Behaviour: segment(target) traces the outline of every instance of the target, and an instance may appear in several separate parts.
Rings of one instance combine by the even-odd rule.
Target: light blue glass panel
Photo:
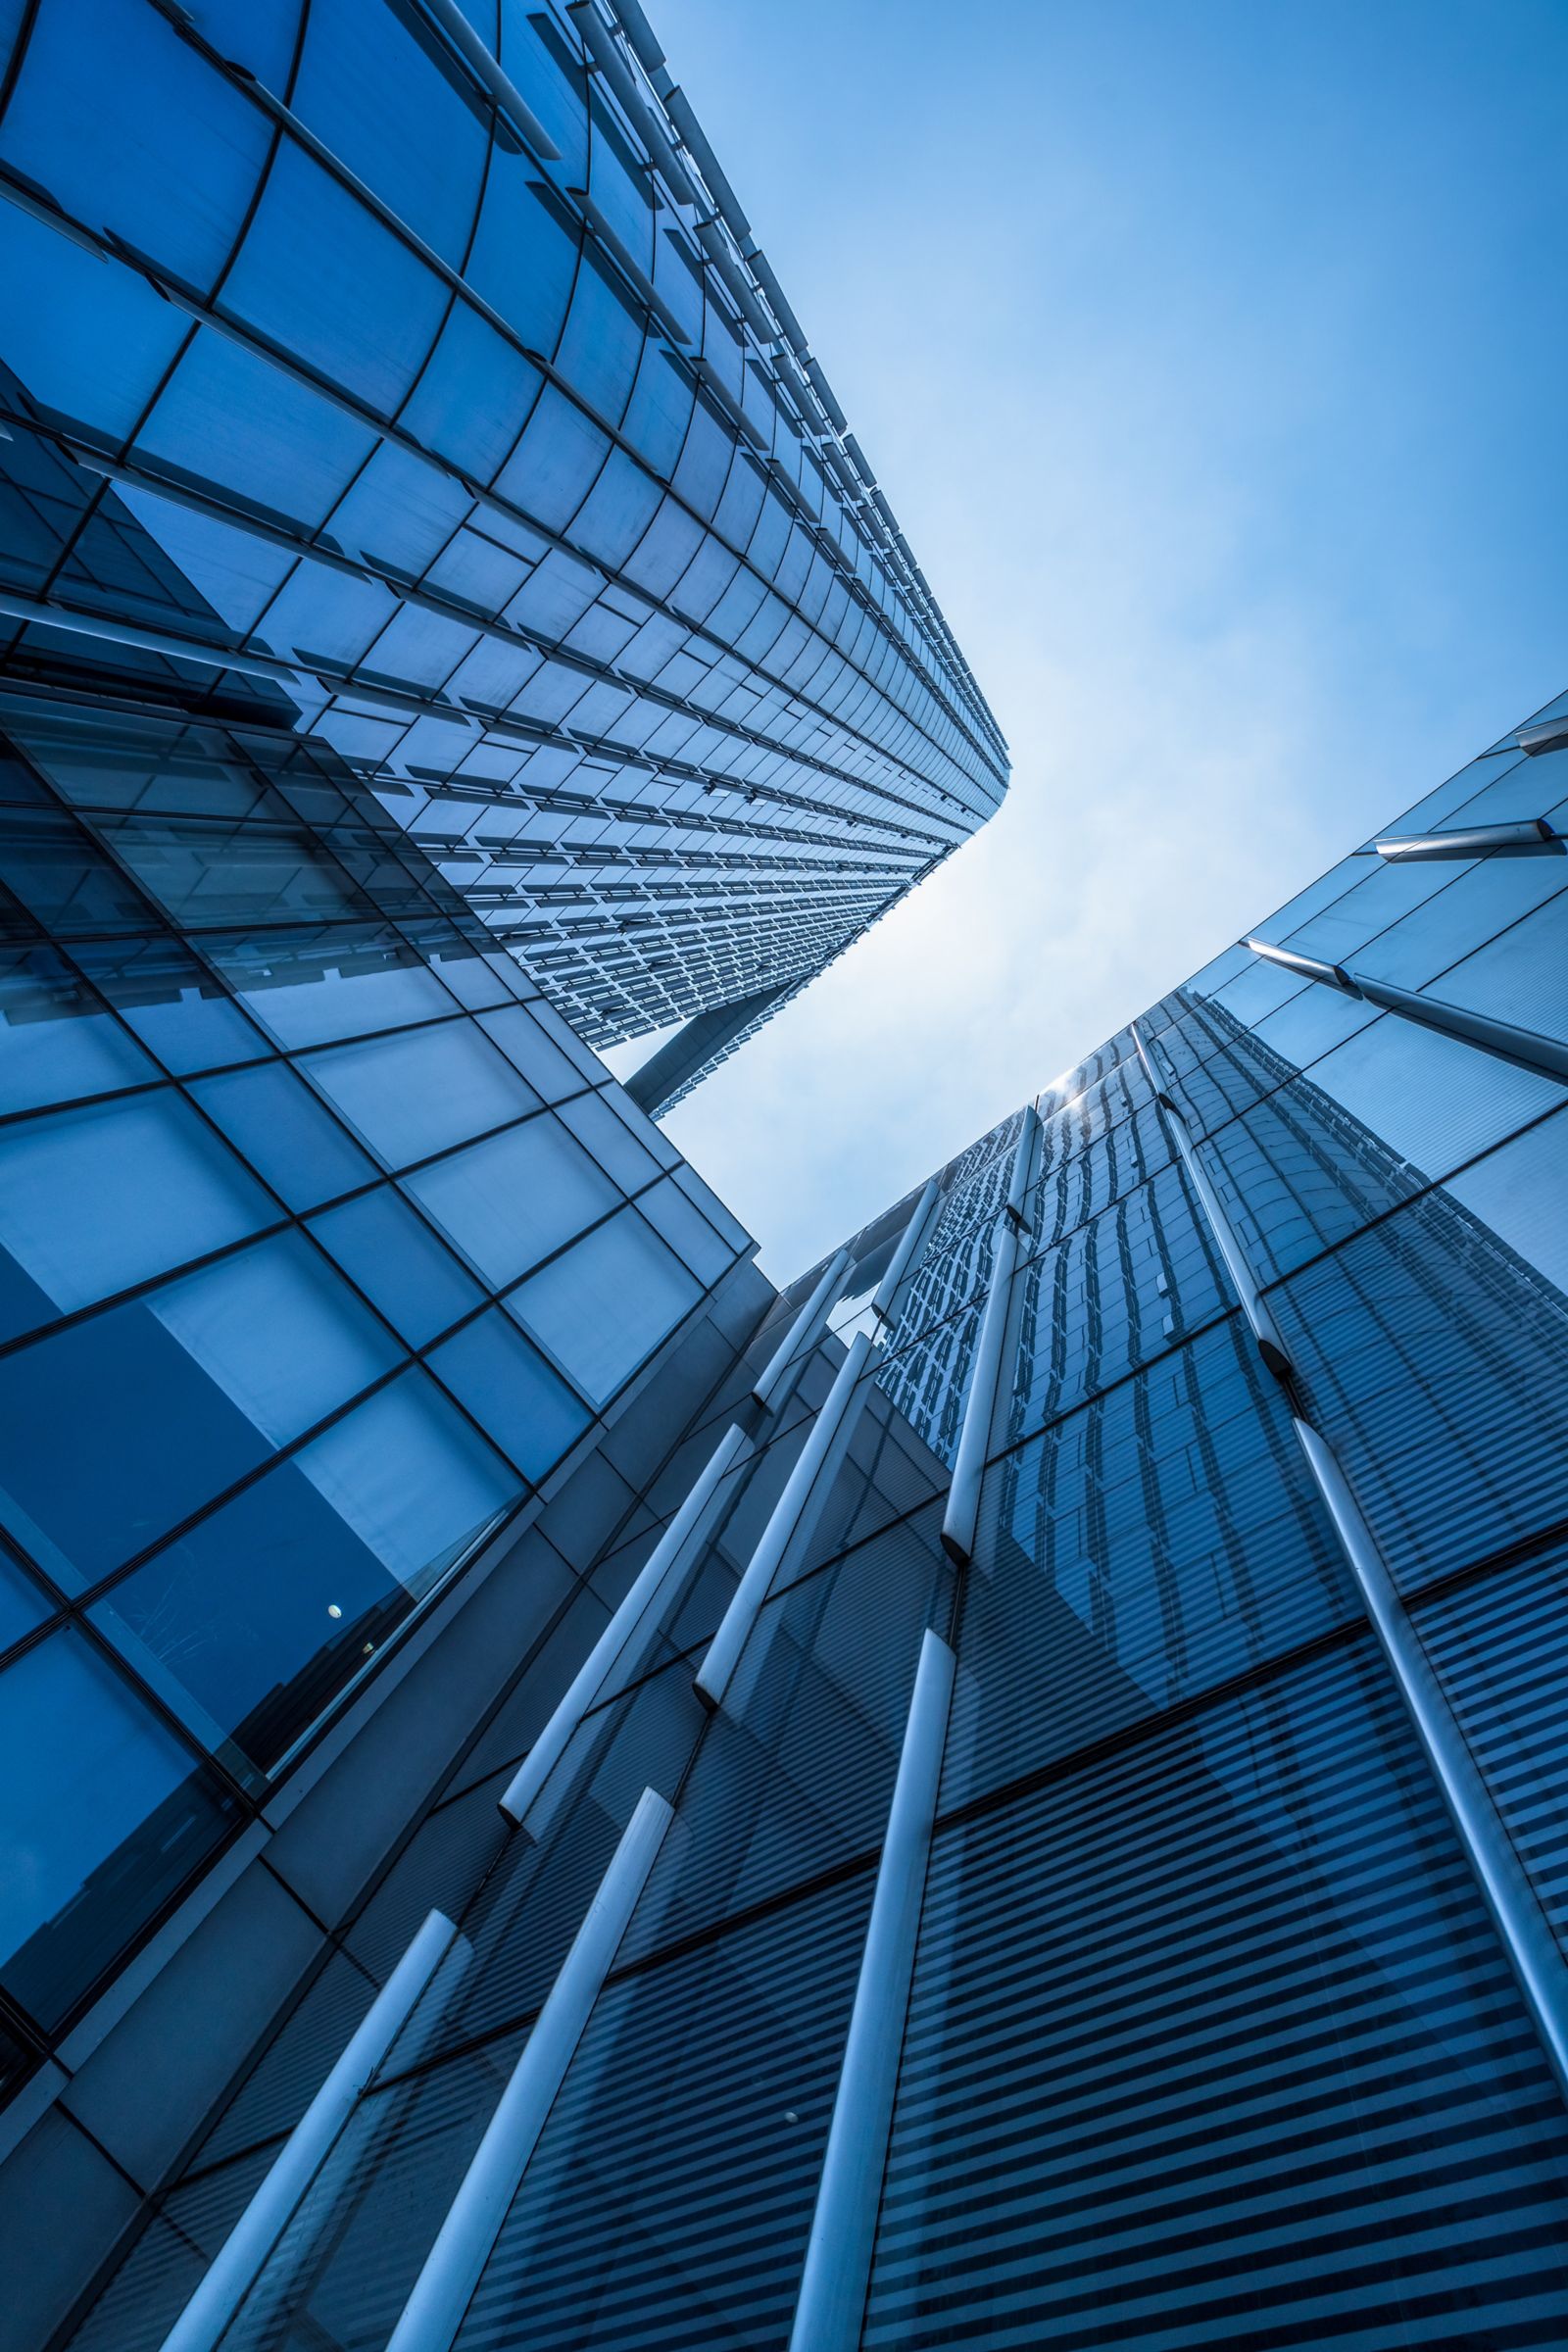
[[[379,1032],[451,1013],[454,1001],[422,960],[389,932],[359,933],[340,925],[314,942],[309,935],[265,937],[233,946],[218,938],[208,943],[208,952],[269,1033],[287,1050]]]
[[[45,949],[22,949],[0,959],[0,1110],[19,1111],[132,1086],[158,1075],[155,1066],[60,958]]]
[[[395,1190],[385,1187],[314,1219],[312,1229],[351,1278],[413,1346],[419,1347],[479,1303],[481,1293],[469,1275]]]
[[[542,1114],[507,1132],[458,1152],[407,1179],[408,1191],[492,1285],[505,1286],[618,1201],[616,1190],[553,1115]]]
[[[303,1209],[375,1180],[380,1171],[285,1064],[273,1062],[198,1081],[190,1090],[194,1099],[263,1177],[292,1208]]]
[[[698,1284],[637,1214],[628,1209],[593,1231],[535,1275],[509,1304],[595,1405],[605,1402],[690,1308],[700,1294]]]
[[[286,1234],[239,1251],[149,1297],[147,1305],[192,1357],[270,1442],[283,1446],[389,1369],[402,1353],[394,1340],[301,1235]]]
[[[153,10],[135,0],[98,0],[86,20],[77,9],[43,7],[30,27],[24,70],[7,106],[0,153],[32,179],[46,185],[68,212],[93,228],[107,227],[204,292],[225,261],[265,158],[270,134],[264,116],[220,80]]]
[[[463,1019],[382,1037],[313,1055],[300,1066],[391,1166],[397,1168],[516,1119],[538,1106],[538,1098],[470,1020]]]
[[[499,1309],[491,1309],[429,1353],[428,1364],[532,1482],[541,1479],[579,1437],[591,1419],[581,1401],[537,1353]]]
[[[22,1300],[19,1330],[44,1318],[50,1308],[71,1311],[234,1241],[276,1218],[275,1205],[187,1104],[166,1091],[56,1113],[11,1126],[0,1134],[0,1242],[39,1296]]]
[[[6,1553],[0,1552],[0,1647],[7,1647],[24,1634],[42,1622],[51,1611],[37,1585]]]
[[[421,1372],[412,1370],[337,1423],[297,1456],[297,1464],[336,1513],[412,1594],[421,1595],[519,1494],[517,1478]]]

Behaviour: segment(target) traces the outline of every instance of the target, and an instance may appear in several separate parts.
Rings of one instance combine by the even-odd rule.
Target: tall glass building
[[[12,286],[0,389],[0,2352],[394,2352],[1018,2346],[1485,2348],[1568,2342],[1568,695],[1535,715],[779,1295],[738,1224],[649,1120],[995,804],[1002,745],[679,89],[635,7],[43,0],[0,13],[0,224]],[[632,1094],[609,1078],[594,1044],[681,1021]]]
[[[49,649],[68,632],[160,651],[213,691],[259,676],[281,681],[313,741],[328,743],[593,1046],[682,1025],[637,1089],[647,1108],[672,1101],[992,813],[1006,784],[1006,749],[886,500],[640,9],[409,0],[45,0],[0,12],[0,260],[6,291],[4,424],[24,478],[6,498],[0,631]],[[105,563],[103,549],[127,511],[153,547],[140,562]],[[68,528],[39,481],[66,472]],[[170,564],[200,599],[168,595]]]

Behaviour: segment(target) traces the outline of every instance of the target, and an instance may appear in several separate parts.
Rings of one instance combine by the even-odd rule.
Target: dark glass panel
[[[47,2026],[56,2024],[222,1837],[235,1809],[178,1740],[78,1634],[67,1631],[23,1655],[0,1681],[0,1838],[6,1861],[0,1872],[0,1977],[15,1998]]]

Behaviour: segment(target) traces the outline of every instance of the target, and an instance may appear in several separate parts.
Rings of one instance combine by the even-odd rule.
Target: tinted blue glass
[[[24,948],[0,958],[0,1107],[7,1111],[29,1109],[135,1085],[159,1075],[155,1066],[59,956],[46,950]]]
[[[313,1220],[312,1229],[328,1251],[412,1346],[420,1346],[477,1304],[481,1296],[478,1286],[395,1190],[385,1187]]]
[[[563,1367],[592,1403],[603,1404],[698,1299],[699,1285],[635,1211],[627,1209],[587,1235],[528,1281],[509,1303],[520,1321]]]
[[[277,1217],[277,1209],[230,1152],[177,1096],[167,1090],[14,1124],[0,1133],[0,1245],[24,1281],[17,1285],[10,1330],[24,1329],[56,1310],[73,1310],[244,1236]]]
[[[1552,1525],[1568,1511],[1568,1392],[1561,1373],[1568,1348],[1568,1298],[1553,1276],[1564,1272],[1559,1228],[1565,1122],[1556,1120],[1535,1141],[1526,1137],[1478,1170],[1473,1210],[1458,1187],[1434,1190],[1271,1293],[1276,1313],[1326,1433],[1330,1435],[1397,1574],[1420,1583]]]
[[[929,1873],[864,2342],[876,2346],[1331,2343],[1374,2349],[1411,2340],[1506,2341],[1526,2300],[1543,2344],[1568,2325],[1568,2278],[1559,2255],[1568,2124],[1415,1740],[1370,1643],[1314,1662],[938,1838]]]
[[[28,1652],[0,1681],[0,1843],[5,1853],[0,1878],[0,1978],[14,1997],[45,2023],[56,2023],[180,1882],[198,1866],[224,1833],[230,1806],[199,1770],[195,1759],[78,1635],[67,1631]]]
[[[222,992],[211,972],[171,935],[114,943],[80,942],[73,949],[73,957],[126,1024],[166,1068],[178,1074],[255,1059],[270,1051],[267,1042]]]
[[[543,1477],[585,1430],[591,1418],[581,1401],[527,1344],[504,1314],[492,1309],[429,1353],[428,1365],[518,1467],[533,1482]]]
[[[301,1067],[392,1168],[401,1167],[474,1135],[511,1123],[538,1105],[538,1098],[468,1019],[460,1020],[367,1041],[311,1056]]]
[[[258,1768],[268,1769],[360,1670],[414,1604],[409,1594],[293,1461],[280,1464],[121,1584],[92,1608],[93,1619],[141,1674],[215,1746],[229,1739]]]
[[[298,1077],[285,1064],[274,1062],[199,1081],[191,1090],[193,1099],[290,1208],[303,1209],[375,1180],[378,1170],[338,1123],[324,1112]]]
[[[619,1196],[555,1117],[545,1113],[489,1140],[463,1149],[409,1177],[406,1189],[492,1285],[508,1284],[588,1222],[614,1205]]]

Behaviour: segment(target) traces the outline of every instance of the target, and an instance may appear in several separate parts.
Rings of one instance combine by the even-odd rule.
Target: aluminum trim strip
[[[779,1346],[750,1392],[754,1401],[769,1412],[784,1400],[781,1386],[790,1370],[815,1343],[838,1297],[839,1289],[850,1263],[849,1248],[841,1248],[830,1261]]]
[[[775,1574],[791,1543],[809,1528],[828,1483],[824,1468],[862,1407],[869,1388],[861,1381],[875,1343],[862,1331],[854,1339],[799,1458],[768,1520],[697,1673],[694,1687],[703,1702],[715,1711],[722,1705],[748,1637],[768,1594]]]

